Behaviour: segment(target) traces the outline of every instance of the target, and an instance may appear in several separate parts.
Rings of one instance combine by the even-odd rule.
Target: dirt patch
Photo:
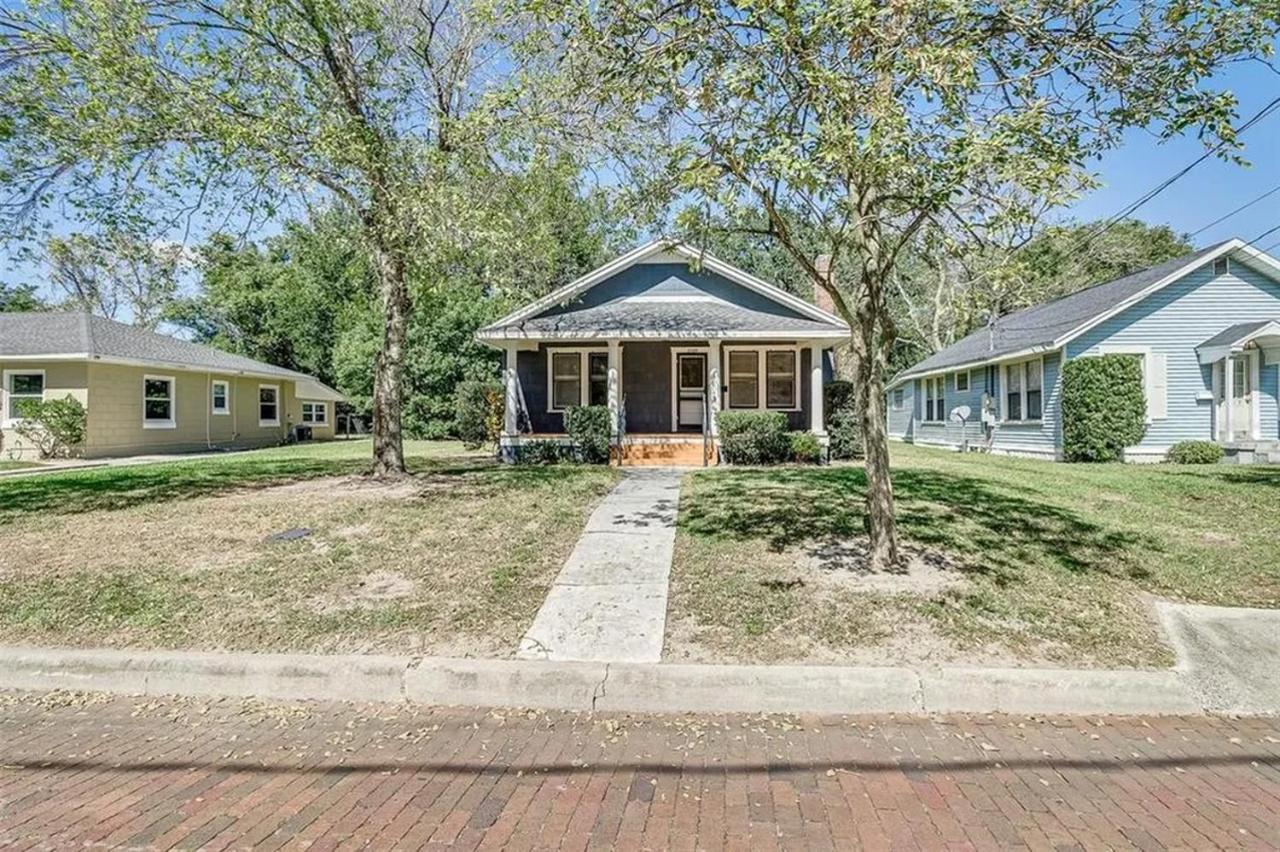
[[[415,582],[398,573],[387,571],[374,571],[365,575],[357,582],[353,596],[355,600],[363,602],[379,602],[412,596],[417,588]]]
[[[263,489],[260,493],[271,497],[284,498],[316,497],[328,499],[393,500],[412,499],[423,492],[422,483],[412,477],[385,481],[363,476],[343,476],[314,479]],[[228,495],[225,499],[242,499],[241,495]]]
[[[795,576],[777,581],[869,592],[892,594],[929,594],[958,585],[964,581],[961,563],[950,555],[938,551],[902,545],[903,563],[894,569],[879,571],[870,568],[868,543],[866,539],[825,540],[805,546],[797,555]]]

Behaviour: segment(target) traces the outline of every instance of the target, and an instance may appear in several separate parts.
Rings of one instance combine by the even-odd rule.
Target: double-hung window
[[[756,351],[729,351],[728,356],[728,408],[733,409],[753,409],[758,407],[759,389],[759,360]]]
[[[892,404],[893,410],[900,411],[905,408],[905,396],[904,389],[898,388],[893,391]]]
[[[158,376],[146,375],[143,380],[143,428],[152,429],[171,429],[176,427],[175,402],[175,379],[170,376]]]
[[[322,425],[327,424],[327,404],[322,402],[304,402],[301,404],[302,414],[302,424],[311,426]]]
[[[216,380],[211,383],[211,413],[218,415],[228,415],[230,412],[230,404],[229,385],[228,381]]]
[[[571,407],[589,405],[608,405],[608,351],[568,350],[549,350],[549,385],[550,391],[549,412],[561,412]]]
[[[4,396],[5,400],[4,419],[8,421],[15,421],[23,418],[22,409],[26,403],[43,401],[45,378],[44,371],[32,371],[13,371],[4,373]]]
[[[271,427],[280,425],[279,406],[279,387],[275,385],[259,385],[259,398],[258,402],[260,427]]]
[[[944,420],[945,414],[945,376],[924,379],[925,403],[925,420],[936,422]]]
[[[1041,358],[1030,360],[1007,365],[1005,369],[1005,409],[1004,416],[1006,421],[1038,421],[1042,419],[1043,394],[1043,363]]]
[[[731,349],[727,351],[728,367],[728,408],[733,409],[755,409],[794,410],[799,407],[798,392],[798,362],[796,349]]]
[[[966,370],[955,373],[955,388],[958,393],[968,392],[970,389],[970,371]]]

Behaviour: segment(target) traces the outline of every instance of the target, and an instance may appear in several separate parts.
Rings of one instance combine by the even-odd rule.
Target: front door
[[[701,429],[703,424],[704,400],[706,389],[706,355],[701,353],[689,354],[677,353],[677,402],[677,429]]]
[[[1229,403],[1225,399],[1225,378],[1224,362],[1219,362],[1220,395],[1219,399],[1220,421],[1222,425],[1222,433],[1226,432],[1226,413],[1224,409],[1228,403],[1231,407],[1231,431],[1222,439],[1228,441],[1237,441],[1252,439],[1253,409],[1256,395],[1254,385],[1253,357],[1257,357],[1257,352],[1245,352],[1235,355],[1231,361],[1232,371],[1232,398]]]

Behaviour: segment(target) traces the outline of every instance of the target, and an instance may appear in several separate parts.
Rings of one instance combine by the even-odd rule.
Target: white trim
[[[708,347],[671,347],[670,351],[671,365],[671,432],[677,433],[679,429],[679,355],[702,355],[704,359],[704,383],[703,392],[705,397],[711,368],[710,361],[710,352]]]
[[[608,347],[547,347],[546,368],[547,381],[546,404],[547,413],[563,414],[567,407],[558,408],[554,407],[554,389],[553,358],[554,354],[579,353],[579,406],[588,406],[590,397],[589,356],[593,354],[608,354]]]
[[[800,366],[801,362],[800,353],[801,347],[797,344],[778,344],[780,345],[723,346],[725,371],[724,385],[731,390],[726,392],[724,410],[731,411],[764,411],[795,412],[801,410]],[[794,369],[793,378],[793,395],[794,405],[787,407],[767,407],[767,352],[788,351],[792,353]],[[731,355],[735,352],[757,352],[757,403],[755,407],[731,406],[732,373],[730,366]]]
[[[214,415],[227,416],[231,414],[231,385],[229,381],[224,379],[210,379],[210,393],[209,401],[210,409],[210,413]],[[221,408],[216,407],[214,403],[215,397],[215,388],[220,385],[224,388],[225,405]]]
[[[142,378],[142,428],[147,430],[154,429],[161,429],[165,430],[176,429],[176,415],[177,411],[176,396],[176,377],[169,375],[160,375],[144,374]],[[167,382],[169,387],[168,400],[170,417],[162,419],[158,418],[148,419],[146,411],[146,404],[148,400],[146,385],[148,381],[160,381]]]
[[[964,393],[969,393],[971,388],[972,382],[971,369],[963,369],[955,372],[953,380],[955,388],[957,394]],[[959,379],[962,374],[965,378],[965,386],[963,389],[959,387]]]
[[[301,425],[308,426],[328,426],[330,423],[328,412],[328,403],[324,401],[314,400],[299,400],[301,416]],[[312,406],[313,412],[317,406],[323,413],[324,419],[320,420],[308,419],[306,413],[306,406]]]
[[[660,238],[629,252],[541,298],[499,319],[477,332],[477,337],[483,339],[502,339],[509,335],[496,333],[497,329],[524,321],[554,306],[564,304],[596,285],[653,255],[664,253],[673,253],[700,264],[704,268],[747,288],[814,320],[847,329],[847,324],[838,317],[821,309],[711,255],[676,239]]]
[[[11,375],[40,375],[42,379],[41,385],[42,389],[40,399],[44,401],[47,388],[47,378],[46,371],[41,368],[33,368],[29,369],[5,369],[0,377],[0,428],[12,428],[25,419],[20,417],[9,417],[10,379]],[[21,399],[35,398],[28,394],[18,394]],[[9,360],[6,355],[5,360]]]
[[[603,341],[614,339],[624,342],[662,340],[701,341],[716,339],[724,341],[754,341],[784,339],[804,339],[822,343],[826,346],[833,346],[848,340],[847,333],[841,334],[834,330],[814,329],[777,329],[730,331],[719,329],[686,329],[678,331],[658,330],[646,330],[626,332],[610,330],[560,331],[529,332],[521,329],[511,330],[482,330],[474,335],[478,341],[493,344],[510,340],[545,341],[563,340],[568,341]]]
[[[280,416],[283,403],[280,391],[280,385],[276,384],[271,384],[259,383],[257,387],[257,393],[255,401],[256,407],[257,420],[259,428],[275,427],[279,427],[282,421]],[[275,399],[276,417],[273,419],[262,419],[261,414],[262,404],[261,391],[268,388],[275,390]]]
[[[921,398],[923,403],[920,424],[937,424],[944,425],[948,422],[945,413],[945,405],[947,396],[946,383],[946,374],[922,378],[924,383],[923,392]],[[928,417],[930,402],[939,400],[943,402],[942,410],[935,403],[932,407],[934,416],[938,414],[940,410],[945,414],[940,417]],[[932,383],[939,383],[941,387],[941,396],[930,396],[933,392]]]
[[[999,365],[1000,421],[1003,426],[1042,426],[1044,422],[1044,413],[1046,398],[1046,390],[1044,378],[1044,357],[1040,356],[1005,362]],[[1027,398],[1028,392],[1026,370],[1023,371],[1023,377],[1019,390],[1021,416],[1017,419],[1009,419],[1007,398],[1009,394],[1008,368],[1021,365],[1037,362],[1039,366],[1040,384],[1039,391],[1041,396],[1040,407],[1040,418],[1027,418],[1028,406]]]

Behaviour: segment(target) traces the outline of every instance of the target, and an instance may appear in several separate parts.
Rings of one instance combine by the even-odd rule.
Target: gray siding
[[[626,428],[628,432],[654,432],[663,433],[671,431],[671,342],[651,342],[623,343],[622,352],[622,392],[626,406]]]

